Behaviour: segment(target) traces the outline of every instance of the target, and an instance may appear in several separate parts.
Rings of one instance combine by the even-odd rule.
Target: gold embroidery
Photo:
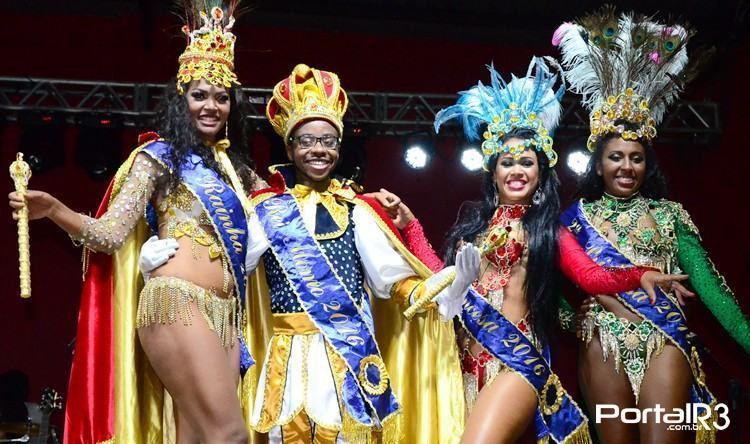
[[[384,363],[380,357],[376,355],[369,355],[360,361],[359,381],[363,389],[371,395],[380,395],[384,393],[388,386],[388,381],[389,377]],[[371,367],[375,368],[378,372],[377,382],[372,382],[367,372]]]
[[[291,354],[292,342],[293,337],[288,335],[275,335],[272,339],[269,345],[268,358],[266,366],[266,376],[263,399],[263,405],[259,422],[253,427],[258,431],[264,433],[271,429],[277,422],[281,409],[283,398],[284,387],[286,386],[287,368],[289,359]]]
[[[223,249],[217,236],[212,229],[207,229],[203,227],[213,227],[213,223],[207,212],[200,204],[198,200],[185,184],[181,183],[158,204],[161,219],[167,222],[167,236],[174,238],[186,236],[191,239],[191,251],[193,259],[200,259],[195,245],[208,247],[209,258],[213,260],[220,259],[222,263],[223,278],[222,291],[227,292],[232,279],[229,262],[223,253]]]
[[[345,232],[349,225],[349,208],[345,201],[355,198],[354,192],[348,188],[342,188],[341,184],[337,179],[332,179],[329,184],[326,190],[320,191],[304,185],[298,184],[289,192],[298,200],[301,209],[310,204],[316,205],[321,204],[330,215],[338,228],[328,233],[316,233],[314,237],[318,240],[326,240],[338,238]]]
[[[564,390],[558,377],[554,373],[550,373],[546,382],[539,396],[539,404],[545,416],[549,416],[555,413],[560,409],[564,396]],[[551,388],[555,388],[555,396],[554,401],[550,404],[548,401],[549,391]]]

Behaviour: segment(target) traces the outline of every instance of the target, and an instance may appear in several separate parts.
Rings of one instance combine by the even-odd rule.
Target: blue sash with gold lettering
[[[640,288],[634,291],[618,293],[617,298],[635,313],[649,321],[657,328],[666,335],[675,346],[680,349],[690,364],[693,372],[694,382],[691,392],[692,402],[710,404],[715,401],[713,396],[706,386],[698,360],[697,352],[688,339],[689,330],[683,312],[676,303],[657,287],[656,291],[656,302],[652,305],[646,292]],[[561,223],[569,229],[576,237],[580,245],[593,260],[601,266],[618,267],[634,266],[634,264],[626,257],[590,223],[583,210],[583,203],[580,201],[567,209],[561,216]]]
[[[240,201],[235,192],[215,171],[206,167],[199,156],[191,153],[187,155],[183,162],[181,173],[181,180],[198,199],[210,217],[215,230],[221,242],[222,248],[229,260],[237,296],[243,309],[246,284],[246,276],[244,266],[248,233],[246,216]],[[146,146],[142,149],[166,168],[172,168],[166,157],[171,147],[167,142],[159,140]],[[241,348],[241,366],[244,372],[254,361],[245,344],[244,339],[240,334]]]
[[[291,194],[281,194],[262,201],[254,207],[268,240],[272,251],[285,273],[302,307],[340,357],[346,362],[348,369],[344,382],[343,395],[349,414],[358,422],[369,427],[375,426],[399,410],[399,405],[392,391],[389,378],[372,331],[366,316],[348,292],[320,247],[305,225],[296,199]]]
[[[530,340],[515,326],[471,287],[465,298],[460,320],[464,327],[480,345],[507,367],[522,377],[532,386],[538,397],[538,405],[535,421],[537,429],[537,439],[542,440],[549,436],[556,442],[563,442],[569,439],[573,442],[590,442],[587,426],[588,420],[575,402],[563,388],[557,376],[552,371],[549,365],[549,347],[545,347],[544,355],[538,351]]]

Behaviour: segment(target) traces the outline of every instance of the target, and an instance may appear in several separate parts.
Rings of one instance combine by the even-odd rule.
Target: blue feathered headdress
[[[518,157],[531,146],[547,155],[551,167],[557,162],[557,155],[552,149],[552,134],[557,126],[561,113],[560,100],[565,91],[564,84],[554,91],[558,76],[552,73],[543,58],[533,56],[525,77],[519,78],[514,75],[507,84],[491,64],[487,66],[491,76],[491,86],[486,86],[480,82],[469,90],[460,93],[457,103],[438,112],[435,119],[434,126],[437,133],[442,124],[452,119],[459,119],[468,140],[478,140],[483,139],[482,148],[486,165],[496,153],[511,153],[514,157]],[[512,129],[525,128],[535,132],[535,136],[518,144],[510,145],[499,140]]]

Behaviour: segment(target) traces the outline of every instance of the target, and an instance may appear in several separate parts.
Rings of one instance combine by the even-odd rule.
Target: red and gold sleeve
[[[635,290],[640,287],[640,280],[643,274],[652,269],[645,267],[604,267],[599,265],[590,258],[582,248],[573,234],[562,226],[559,231],[559,238],[560,268],[563,274],[585,292],[589,294],[609,294]]]

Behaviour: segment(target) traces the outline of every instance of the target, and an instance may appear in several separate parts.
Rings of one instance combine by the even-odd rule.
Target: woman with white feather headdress
[[[750,323],[739,307],[731,291],[702,248],[696,227],[680,204],[666,200],[666,183],[658,167],[652,143],[667,107],[676,100],[683,86],[696,70],[688,64],[686,44],[691,34],[688,28],[672,23],[658,23],[649,17],[617,13],[609,6],[600,11],[559,27],[553,38],[553,44],[560,47],[565,74],[571,90],[582,95],[582,104],[590,110],[590,134],[586,145],[593,153],[580,187],[581,199],[564,212],[561,219],[592,259],[605,266],[648,266],[668,273],[689,273],[691,286],[720,322],[746,351],[750,351]],[[657,289],[655,297],[647,298],[641,290],[597,297],[585,303],[580,336],[587,345],[580,355],[579,378],[585,399],[591,409],[600,404],[616,404],[621,408],[684,408],[687,402],[709,405],[698,413],[712,419],[698,424],[696,442],[715,441],[716,400],[707,388],[698,355],[681,306],[685,297],[695,295],[678,284],[670,289]],[[669,424],[648,421],[638,424],[625,424],[618,417],[596,421],[597,434],[603,442],[682,442],[685,432],[668,429]]]
[[[445,261],[449,264],[462,243],[472,242],[481,246],[482,264],[479,277],[466,297],[460,317],[459,337],[466,402],[470,413],[463,438],[464,443],[511,442],[520,437],[533,417],[539,441],[590,443],[586,418],[549,368],[549,340],[553,329],[562,318],[571,323],[571,317],[558,315],[557,277],[560,270],[580,286],[592,291],[623,291],[673,278],[635,267],[613,270],[601,268],[591,261],[570,234],[559,228],[559,182],[552,168],[558,158],[552,147],[552,134],[561,115],[560,98],[564,92],[564,87],[555,88],[558,78],[541,58],[534,57],[525,76],[506,83],[493,67],[489,66],[491,85],[479,84],[461,93],[457,103],[439,112],[435,121],[436,132],[449,120],[458,119],[468,140],[482,140],[484,174],[482,200],[464,204],[456,223],[447,234]],[[436,271],[444,266],[429,245],[418,222],[403,204],[399,220],[410,248]]]

